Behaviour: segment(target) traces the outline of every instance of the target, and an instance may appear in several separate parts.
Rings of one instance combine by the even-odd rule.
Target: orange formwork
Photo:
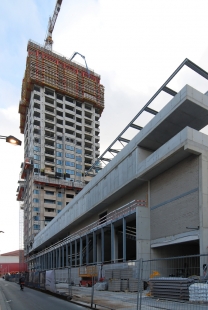
[[[94,105],[98,109],[100,114],[101,114],[104,108],[104,86],[100,84],[100,76],[90,70],[87,73],[87,69],[59,55],[48,50],[33,42],[29,41],[27,49],[28,53],[26,64],[25,76],[23,77],[21,100],[19,105],[20,121],[20,130],[22,134],[24,131],[25,117],[27,108],[29,104],[31,92],[34,84],[51,88],[62,94],[69,96],[82,102],[88,102]]]

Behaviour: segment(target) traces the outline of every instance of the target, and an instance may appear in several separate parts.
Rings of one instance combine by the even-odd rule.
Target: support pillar
[[[93,263],[94,265],[97,261],[97,256],[96,258],[97,254],[96,256],[97,251],[96,242],[96,233],[94,230],[93,235]]]
[[[83,263],[82,254],[83,248],[82,237],[80,237],[80,260],[79,264],[81,267]]]
[[[105,229],[101,228],[101,261],[103,264],[104,260],[104,249],[105,251],[104,246],[104,230]]]
[[[123,218],[123,262],[126,262],[126,218]]]

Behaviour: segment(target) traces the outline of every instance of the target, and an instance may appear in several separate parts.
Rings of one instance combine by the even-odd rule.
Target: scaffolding
[[[27,48],[28,54],[26,64],[25,77],[24,75],[22,86],[21,100],[19,105],[20,121],[20,129],[21,133],[24,133],[24,128],[27,108],[29,105],[30,97],[34,84],[51,88],[63,94],[63,95],[72,96],[73,98],[82,102],[88,102],[94,105],[98,109],[100,114],[101,114],[104,108],[104,86],[100,84],[100,76],[95,73],[91,70],[87,70],[80,65],[71,61],[64,57],[50,51],[29,40]]]

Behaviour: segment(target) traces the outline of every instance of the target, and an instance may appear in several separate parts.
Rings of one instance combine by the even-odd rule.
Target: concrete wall
[[[151,239],[155,239],[185,232],[187,232],[186,227],[199,227],[199,199],[198,195],[199,179],[199,161],[198,156],[193,155],[182,161],[173,167],[164,172],[152,180],[150,184],[151,190],[150,198],[151,212]]]

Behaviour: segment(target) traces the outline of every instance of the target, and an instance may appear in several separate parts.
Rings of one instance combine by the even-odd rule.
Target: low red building
[[[23,257],[24,259],[24,251],[22,250],[18,250],[14,251],[6,253],[0,255],[0,276],[2,276],[8,273],[12,274],[13,273],[17,273],[27,271],[27,265],[28,264],[24,263]]]

